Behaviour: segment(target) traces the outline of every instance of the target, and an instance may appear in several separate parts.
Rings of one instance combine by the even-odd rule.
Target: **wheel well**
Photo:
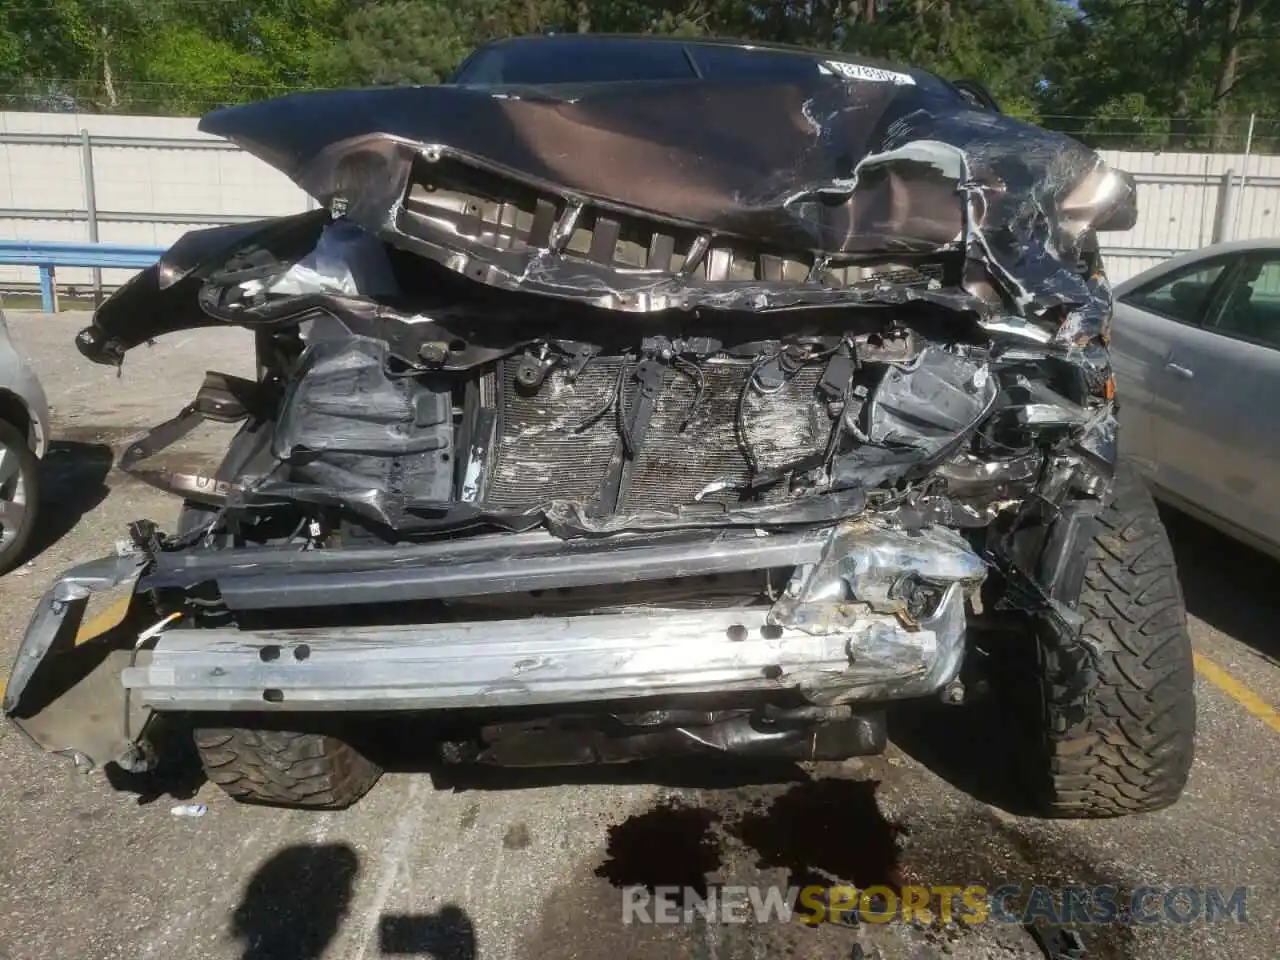
[[[0,420],[8,423],[17,429],[30,443],[33,438],[33,425],[31,417],[25,403],[16,395],[0,388]]]

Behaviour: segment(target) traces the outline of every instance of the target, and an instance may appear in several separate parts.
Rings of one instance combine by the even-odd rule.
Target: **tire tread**
[[[232,797],[243,802],[315,809],[342,809],[349,806],[369,791],[381,775],[381,769],[343,739],[323,733],[242,728],[199,728],[194,731],[195,744],[207,777]]]
[[[1065,647],[1044,630],[1038,643],[1047,777],[1040,778],[1046,814],[1066,818],[1102,818],[1154,811],[1175,803],[1185,787],[1193,760],[1196,719],[1193,658],[1182,593],[1171,545],[1150,494],[1133,471],[1122,466],[1116,477],[1111,500],[1101,510],[1099,530],[1092,541],[1077,611],[1085,618],[1082,635],[1097,654],[1096,686],[1085,692],[1080,687],[1092,674],[1079,651]]]

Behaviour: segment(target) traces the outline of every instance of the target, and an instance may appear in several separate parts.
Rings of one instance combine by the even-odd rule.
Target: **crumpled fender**
[[[135,584],[147,563],[145,556],[130,554],[100,558],[65,571],[37,603],[13,665],[3,698],[4,715],[28,738],[45,750],[70,757],[80,769],[88,770],[114,761],[131,768],[140,765],[138,742],[150,712],[130,705],[119,673],[136,657],[127,621],[92,639],[78,636],[90,596]]]
[[[302,214],[192,231],[183,235],[155,264],[132,277],[96,309],[91,325],[77,335],[76,346],[92,362],[118,366],[128,350],[165,334],[202,327],[222,325],[226,320],[203,310],[198,294],[205,280],[219,273],[233,272],[247,278],[255,272],[274,273],[312,249],[329,217],[327,211],[317,210]]]

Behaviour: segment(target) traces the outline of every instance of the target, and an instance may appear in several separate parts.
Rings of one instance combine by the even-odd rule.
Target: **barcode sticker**
[[[827,61],[819,66],[825,68],[822,72],[834,72],[847,79],[883,83],[891,83],[897,85],[915,85],[915,79],[908,74],[853,63],[837,61]]]

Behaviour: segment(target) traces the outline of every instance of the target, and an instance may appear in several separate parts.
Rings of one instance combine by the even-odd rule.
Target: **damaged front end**
[[[41,744],[98,762],[138,757],[148,717],[166,712],[480,711],[488,728],[590,714],[618,734],[556,756],[620,760],[653,748],[848,756],[883,744],[883,702],[922,695],[961,700],[967,624],[990,602],[1073,630],[1074,543],[1108,490],[1116,452],[1113,390],[1107,350],[1111,295],[1097,255],[1096,232],[1132,225],[1133,184],[1080,144],[973,105],[936,77],[813,61],[813,74],[770,85],[687,82],[488,88],[459,86],[309,93],[214,113],[202,123],[288,173],[324,206],[306,215],[190,233],[101,307],[77,344],[91,360],[118,365],[130,349],[173,330],[228,323],[255,331],[260,374],[256,382],[211,373],[191,405],[124,452],[121,466],[187,500],[178,533],[137,525],[123,563],[153,630],[102,661],[122,718],[119,736],[88,738],[41,719],[59,700],[36,703],[27,678],[80,648],[61,639],[68,609],[95,585],[73,571],[40,603],[4,706]],[[216,474],[188,474],[147,466],[152,457],[207,419],[242,425]],[[505,753],[491,742],[474,755],[494,760]]]

